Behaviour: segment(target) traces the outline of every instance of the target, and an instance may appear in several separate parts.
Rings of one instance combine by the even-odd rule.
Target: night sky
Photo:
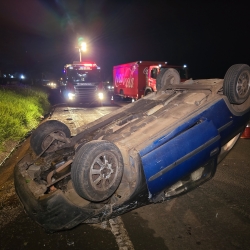
[[[1,2],[0,9],[0,70],[8,69],[22,71],[27,74],[32,74],[43,71],[49,71],[59,76],[65,64],[80,60],[77,48],[77,37],[83,37],[88,44],[88,51],[82,58],[94,60],[103,69],[103,73],[106,79],[112,75],[112,67],[117,64],[141,60],[167,61],[169,64],[188,65],[191,78],[223,78],[226,71],[231,65],[239,63],[250,64],[250,13],[245,1],[215,0],[206,1],[184,0],[155,0],[149,1],[97,0],[10,0]]]

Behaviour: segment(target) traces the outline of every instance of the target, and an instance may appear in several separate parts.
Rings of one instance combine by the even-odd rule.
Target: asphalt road
[[[233,149],[219,165],[215,177],[204,185],[185,195],[164,203],[154,204],[137,209],[113,220],[94,225],[83,224],[71,230],[48,234],[25,214],[14,191],[13,180],[13,169],[15,164],[25,152],[29,144],[29,140],[25,141],[12,155],[0,169],[0,249],[121,249],[167,249],[171,250],[182,249],[250,249],[250,198],[249,194],[250,186],[250,140],[240,139]],[[59,119],[68,125],[73,136],[76,132],[77,128],[118,108],[117,106],[90,107],[84,106],[73,107],[63,106],[57,106],[52,114],[51,119]]]

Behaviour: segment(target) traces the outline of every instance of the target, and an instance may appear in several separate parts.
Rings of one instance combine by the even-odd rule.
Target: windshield
[[[79,82],[88,82],[86,83],[95,82],[99,82],[100,80],[100,72],[98,70],[94,70],[88,71],[84,70],[68,69],[67,72],[67,79],[72,81],[76,83]]]

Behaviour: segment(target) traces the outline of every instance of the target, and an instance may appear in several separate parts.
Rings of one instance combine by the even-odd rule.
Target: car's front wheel
[[[76,154],[75,158],[72,164],[71,175],[73,184],[75,189],[79,196],[85,199],[95,202],[99,202],[108,199],[116,190],[120,184],[123,172],[123,159],[121,154],[118,148],[113,144],[107,141],[101,140],[99,141],[92,141],[87,143],[80,148]]]
[[[235,64],[230,67],[226,73],[224,79],[223,88],[223,92],[228,98],[230,103],[235,104],[241,104],[245,102],[248,98],[250,94],[250,68],[248,65],[244,64]]]

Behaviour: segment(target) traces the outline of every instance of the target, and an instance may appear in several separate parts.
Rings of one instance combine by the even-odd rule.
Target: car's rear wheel
[[[241,104],[245,102],[248,98],[250,94],[250,68],[248,65],[244,64],[235,64],[230,67],[226,73],[224,79],[223,88],[223,92],[228,98],[230,103],[235,104]]]
[[[156,81],[156,85],[157,91],[161,91],[166,89],[167,86],[174,84],[179,84],[180,82],[180,77],[179,73],[176,69],[172,68],[168,68],[166,69],[162,69],[158,75]]]
[[[59,148],[58,147],[64,144],[67,138],[70,138],[71,134],[71,133],[68,127],[63,123],[56,120],[50,120],[45,122],[38,126],[38,127],[32,134],[30,139],[30,143],[31,147],[36,154],[39,155],[44,151],[46,150],[46,153],[50,153],[55,151]],[[58,137],[56,138],[62,138],[62,140],[58,140],[54,138]]]
[[[122,156],[118,148],[113,144],[107,141],[102,140],[98,141],[92,141],[82,146],[76,154],[75,158],[72,164],[71,175],[73,184],[75,189],[79,196],[85,199],[95,202],[99,202],[108,199],[116,190],[120,184],[123,172],[123,161]]]

